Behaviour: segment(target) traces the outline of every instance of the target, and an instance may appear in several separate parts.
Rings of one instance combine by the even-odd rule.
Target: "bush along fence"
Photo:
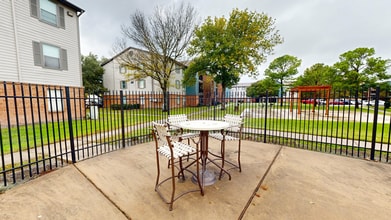
[[[178,93],[170,93],[165,96],[158,92],[139,92],[113,91],[97,96],[88,96],[82,88],[10,83],[4,82],[0,87],[0,181],[3,187],[9,186],[65,165],[134,145],[152,141],[151,133],[152,121],[164,122],[169,114],[186,114],[190,120],[199,119],[210,119],[221,120],[225,114],[240,114],[244,119],[243,139],[253,141],[283,145],[292,147],[390,163],[390,136],[391,113],[388,101],[388,93],[379,89],[370,92],[366,89],[359,91],[332,91],[329,96],[321,92],[304,94],[300,97],[290,94],[282,98],[268,95],[258,98],[239,97],[234,93],[226,93],[226,98],[197,95],[189,95]]]

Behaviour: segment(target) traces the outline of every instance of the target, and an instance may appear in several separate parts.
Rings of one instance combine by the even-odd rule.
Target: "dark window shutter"
[[[59,7],[59,26],[60,28],[64,28],[65,30],[65,20],[64,9],[63,7]]]
[[[30,0],[30,8],[31,16],[39,18],[38,17],[38,5],[37,1],[39,0]]]
[[[61,58],[60,56],[61,62],[61,69],[64,70],[68,70],[67,54],[67,51],[65,49],[61,49]]]
[[[34,65],[38,66],[42,66],[42,62],[41,47],[40,43],[38,42],[33,41],[33,53],[34,61]]]

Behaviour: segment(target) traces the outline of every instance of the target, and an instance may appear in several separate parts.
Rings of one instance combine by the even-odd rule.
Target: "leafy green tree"
[[[374,48],[357,48],[355,49],[344,53],[339,56],[340,61],[334,64],[335,69],[336,68],[344,87],[350,90],[356,90],[361,86],[365,85],[371,87],[375,86],[377,81],[382,80],[389,79],[391,76],[387,72],[388,67],[389,69],[390,59],[382,59],[379,57],[374,57],[375,53]],[[358,97],[356,94],[356,108],[358,108]]]
[[[279,84],[269,77],[266,78],[258,81],[250,85],[246,90],[246,94],[250,97],[254,98],[258,98],[264,96],[266,96],[267,93],[269,97],[270,96],[274,96],[278,94],[279,88]]]
[[[380,57],[374,58],[375,52],[374,48],[356,48],[355,50],[349,51],[344,53],[339,56],[340,61],[334,64],[334,66],[337,70],[345,86],[350,89],[357,88],[360,86],[365,84],[371,86],[375,85],[377,81],[391,78],[387,73],[387,69],[389,68],[390,60],[386,59],[381,59]]]
[[[281,96],[283,93],[283,89],[284,83],[283,85],[284,80],[292,79],[292,77],[298,73],[297,67],[298,68],[301,64],[301,60],[293,56],[289,55],[285,55],[275,59],[270,63],[268,68],[265,71],[265,75],[278,82],[280,86],[280,90]],[[281,101],[281,107],[283,103]]]
[[[257,67],[266,60],[267,55],[271,53],[276,45],[282,43],[283,40],[275,29],[273,19],[262,13],[250,12],[246,10],[242,11],[235,8],[230,14],[229,19],[223,17],[219,18],[214,18],[208,17],[201,26],[196,28],[195,35],[188,50],[189,55],[196,55],[197,56],[190,64],[186,70],[183,81],[185,85],[194,85],[197,74],[204,74],[212,76],[214,81],[222,86],[222,98],[225,98],[225,90],[238,83],[242,74],[246,74],[250,76],[258,76]],[[224,101],[221,109],[225,109]]]
[[[82,68],[82,76],[85,93],[99,95],[107,91],[107,90],[108,89],[103,86],[103,79],[104,69],[100,66],[101,62],[98,60],[97,55],[95,55],[91,53],[90,52],[88,56],[83,56],[83,54],[81,58]]]
[[[123,38],[119,40],[115,46],[114,50],[118,52],[128,50],[127,41],[130,40],[143,49],[132,53],[122,53],[122,64],[135,72],[127,77],[131,79],[140,79],[149,77],[158,82],[163,93],[163,111],[168,111],[168,93],[170,86],[170,82],[171,75],[177,67],[178,61],[185,55],[186,49],[190,41],[193,34],[196,22],[196,10],[190,5],[186,5],[182,3],[176,7],[156,8],[152,16],[146,17],[143,12],[137,11],[130,16],[131,24],[128,26],[122,26],[122,30]]]
[[[327,65],[321,63],[317,63],[310,67],[305,70],[303,75],[299,76],[296,80],[294,84],[296,86],[308,86],[325,85],[329,85],[333,86],[333,84],[337,82],[335,70],[334,68]]]

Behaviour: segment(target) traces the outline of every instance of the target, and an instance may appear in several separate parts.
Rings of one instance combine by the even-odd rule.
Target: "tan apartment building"
[[[85,11],[68,1],[62,0],[11,0],[2,2],[0,9],[0,30],[2,43],[0,45],[0,124],[16,124],[16,114],[20,123],[33,121],[32,114],[39,112],[43,115],[48,113],[58,117],[55,113],[67,111],[64,98],[65,94],[64,86],[70,87],[71,93],[75,95],[74,101],[79,98],[84,99],[82,79],[79,28],[79,16]],[[84,105],[75,107],[75,115],[83,116],[84,109]],[[19,97],[14,99],[9,97]],[[39,102],[39,98],[44,98]],[[74,102],[72,106],[76,106]]]
[[[103,82],[104,87],[111,91],[122,91],[126,96],[123,101],[126,104],[140,104],[141,108],[161,107],[163,103],[163,97],[159,95],[162,91],[158,82],[150,77],[135,80],[130,77],[134,71],[126,67],[123,56],[133,56],[130,54],[139,53],[149,53],[134,47],[129,47],[101,65],[104,69]],[[186,91],[182,84],[183,72],[186,67],[185,65],[174,60],[174,66],[173,71],[170,76],[170,84],[169,88],[170,96],[170,106],[174,108],[183,106],[186,102],[186,98],[184,95]],[[115,93],[111,97],[105,96],[104,99],[104,105],[109,106],[112,104],[118,104],[120,100]]]

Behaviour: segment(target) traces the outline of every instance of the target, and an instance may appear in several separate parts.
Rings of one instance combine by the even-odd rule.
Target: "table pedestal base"
[[[202,185],[206,186],[213,185],[216,181],[216,177],[214,172],[213,171],[205,170],[203,174],[203,183]],[[197,179],[197,177],[195,176],[192,177],[192,182],[196,184],[198,184]],[[202,182],[202,175],[200,175],[201,180]]]

